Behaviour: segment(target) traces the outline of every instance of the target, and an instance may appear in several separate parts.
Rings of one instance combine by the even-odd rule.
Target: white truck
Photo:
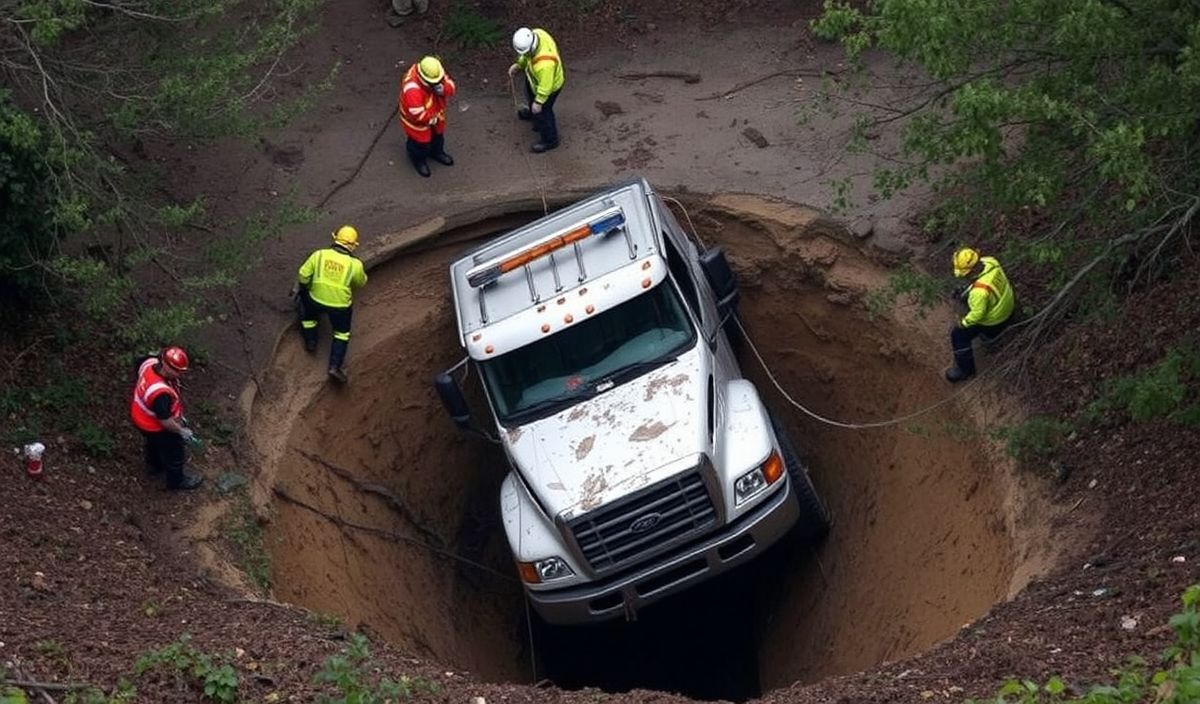
[[[435,387],[455,423],[499,442],[511,467],[501,487],[500,505],[503,523],[526,592],[539,614],[550,623],[573,624],[636,616],[637,609],[751,560],[795,526],[813,538],[824,537],[830,516],[779,424],[764,406],[754,385],[741,375],[726,329],[735,314],[738,294],[733,274],[720,248],[700,250],[643,178],[616,186],[490,241],[454,262],[449,269],[465,359],[436,378]],[[494,430],[474,424],[456,374],[466,364],[478,370]]]

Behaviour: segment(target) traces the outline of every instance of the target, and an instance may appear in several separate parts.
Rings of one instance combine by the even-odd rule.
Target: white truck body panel
[[[638,179],[569,207],[497,239],[455,261],[450,268],[462,345],[485,379],[494,365],[642,295],[669,296],[695,332],[690,346],[619,383],[593,378],[594,394],[528,418],[506,421],[493,386],[485,385],[499,439],[512,468],[501,487],[500,506],[505,531],[516,561],[530,564],[557,557],[570,573],[524,585],[535,607],[546,619],[564,624],[600,620],[626,613],[746,561],[786,533],[799,514],[786,476],[737,504],[733,485],[781,449],[755,387],[741,377],[695,248],[644,180]],[[481,272],[615,212],[623,217],[624,227],[584,238],[483,283]],[[532,386],[563,386],[568,378],[553,376]],[[530,389],[517,388],[521,402]]]

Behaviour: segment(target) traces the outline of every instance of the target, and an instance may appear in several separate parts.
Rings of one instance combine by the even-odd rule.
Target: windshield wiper
[[[590,398],[596,394],[595,390],[590,387],[582,387],[578,390],[542,400],[520,409],[509,415],[508,418],[523,418],[534,415],[539,415],[559,408],[573,402]]]
[[[635,377],[676,360],[679,356],[675,351],[652,359],[634,363],[620,368],[596,381],[592,386],[597,392],[607,390],[615,386],[617,378],[626,379]]]

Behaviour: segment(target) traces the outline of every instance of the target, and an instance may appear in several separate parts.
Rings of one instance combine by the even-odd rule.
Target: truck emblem
[[[656,512],[644,515],[634,520],[630,526],[630,530],[635,533],[641,533],[649,530],[653,528],[659,523],[662,518],[662,514]]]

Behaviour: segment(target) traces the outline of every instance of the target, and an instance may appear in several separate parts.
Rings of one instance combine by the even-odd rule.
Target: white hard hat
[[[536,38],[532,30],[526,27],[522,27],[514,32],[512,40],[512,45],[515,52],[519,55],[524,55],[529,53],[534,47],[536,43]]]

